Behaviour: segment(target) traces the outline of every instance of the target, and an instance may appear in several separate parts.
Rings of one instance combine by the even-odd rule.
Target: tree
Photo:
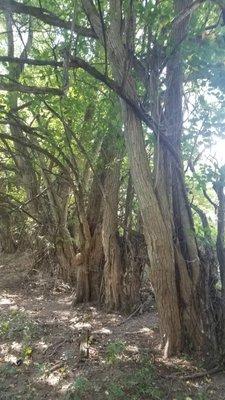
[[[48,102],[42,97],[39,107],[43,107],[41,118],[34,116],[35,129],[27,127],[30,115],[24,116],[19,136],[15,134],[15,127],[10,119],[3,122],[10,125],[11,135],[2,133],[0,137],[8,143],[12,140],[15,144],[10,152],[18,151],[22,160],[30,160],[30,155],[38,155],[38,163],[30,162],[35,190],[31,197],[39,199],[40,187],[36,182],[44,184],[51,216],[50,227],[56,227],[51,239],[61,264],[66,260],[69,267],[62,267],[65,272],[77,267],[77,301],[87,301],[96,296],[103,275],[104,298],[108,308],[118,308],[122,302],[122,286],[124,266],[120,243],[118,214],[120,181],[120,157],[116,157],[118,127],[123,131],[130,172],[142,219],[144,235],[151,267],[151,279],[155,294],[159,314],[161,334],[165,357],[191,346],[203,349],[210,341],[216,355],[220,345],[214,322],[214,300],[211,295],[212,269],[200,252],[185,180],[183,156],[183,126],[184,92],[188,79],[193,83],[197,79],[188,75],[188,67],[194,75],[194,62],[186,64],[193,49],[188,49],[188,42],[196,39],[191,17],[193,13],[201,36],[208,28],[208,20],[215,19],[224,3],[219,1],[214,4],[202,1],[178,0],[162,2],[147,1],[140,4],[134,1],[109,0],[95,3],[90,0],[81,0],[76,14],[70,1],[62,6],[62,15],[58,17],[57,4],[53,5],[46,0],[40,7],[12,1],[0,0],[0,8],[6,13],[9,27],[7,34],[12,36],[12,16],[17,15],[17,23],[21,24],[20,18],[31,18],[33,24],[38,26],[45,37],[46,25],[50,31],[50,43],[44,46],[32,45],[29,58],[25,47],[21,57],[15,57],[10,45],[8,54],[0,57],[11,68],[11,75],[4,78],[0,87],[13,93],[16,88],[27,97],[29,93],[50,97]],[[78,247],[74,250],[72,237],[68,229],[68,208],[73,201],[78,228]],[[76,86],[79,79],[86,88],[88,97],[93,96],[91,107],[84,110],[85,96],[76,96]],[[96,147],[91,145],[96,122],[99,130],[105,133],[95,136],[101,138],[96,158],[90,156]],[[97,86],[98,93],[104,92],[102,98],[107,97],[106,103],[96,98],[90,85]],[[76,114],[79,124],[74,117],[74,106],[83,109],[82,116]],[[18,124],[19,118],[11,101],[9,114],[13,113]],[[94,107],[97,102],[98,117],[95,122],[91,111]],[[27,85],[31,72],[35,78],[35,86]],[[97,160],[102,160],[101,172],[106,167],[106,174],[99,173]],[[118,103],[105,87],[118,96]],[[154,150],[154,157],[149,153],[149,142]],[[88,169],[92,179],[84,181]],[[33,169],[38,164],[39,180]],[[27,181],[27,193],[31,188],[31,182]],[[46,83],[40,88],[40,77]],[[94,215],[90,208],[91,202],[95,208]],[[109,106],[111,98],[117,105]],[[22,74],[12,75],[22,68]],[[102,242],[99,233],[99,225],[102,230]],[[36,33],[39,43],[44,40]],[[154,135],[155,140],[149,139],[150,134]],[[47,171],[45,167],[46,159],[48,163]],[[200,56],[197,63],[203,62]],[[115,120],[111,123],[112,114]]]

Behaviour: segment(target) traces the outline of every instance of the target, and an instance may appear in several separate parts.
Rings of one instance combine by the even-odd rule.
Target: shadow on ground
[[[2,258],[0,265],[1,278],[0,287],[0,400],[29,400],[55,399],[70,400],[108,399],[113,400],[121,399],[142,400],[149,399],[188,400],[225,399],[225,378],[223,373],[212,379],[208,377],[197,381],[182,380],[180,377],[189,372],[200,371],[200,360],[193,360],[186,357],[163,360],[159,347],[159,339],[157,315],[155,310],[131,319],[117,313],[107,314],[92,303],[71,309],[73,295],[71,289],[60,282],[51,282],[31,273],[31,255],[27,253]]]

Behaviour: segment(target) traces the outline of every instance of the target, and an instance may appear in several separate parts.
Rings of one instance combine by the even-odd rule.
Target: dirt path
[[[32,257],[29,253],[1,258],[0,267],[1,276],[0,287],[0,400],[30,399],[34,400],[49,399],[75,400],[84,399],[134,400],[155,399],[183,400],[190,399],[225,399],[225,375],[219,375],[212,380],[207,378],[197,382],[185,382],[173,379],[167,379],[167,375],[195,370],[194,360],[174,359],[167,362],[162,360],[159,348],[157,317],[155,310],[122,323],[126,317],[119,314],[107,314],[92,304],[71,309],[71,304],[73,296],[69,287],[59,282],[56,288],[50,280],[44,281],[31,273],[30,269]]]

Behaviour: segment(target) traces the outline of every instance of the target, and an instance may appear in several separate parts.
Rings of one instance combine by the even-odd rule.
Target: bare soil
[[[195,380],[184,380],[184,375],[203,371],[200,357],[193,359],[188,356],[164,360],[160,351],[157,313],[153,306],[151,311],[131,318],[117,313],[108,314],[95,304],[82,305],[73,309],[71,305],[73,297],[73,290],[61,282],[49,278],[44,280],[37,272],[32,270],[32,254],[27,253],[0,257],[0,400],[29,400],[56,399],[69,400],[109,399],[140,400],[150,399],[187,400],[225,399],[225,372]]]

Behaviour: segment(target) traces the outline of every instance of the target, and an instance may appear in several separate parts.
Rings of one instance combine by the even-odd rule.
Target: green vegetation
[[[90,382],[84,377],[78,377],[73,384],[71,384],[66,395],[65,400],[78,400],[85,399],[90,387]]]
[[[154,369],[151,363],[143,362],[137,365],[135,370],[129,373],[121,372],[119,376],[119,370],[115,371],[116,377],[111,379],[108,377],[104,379],[104,383],[99,381],[97,377],[95,384],[84,377],[78,377],[70,387],[66,395],[66,399],[71,400],[82,400],[88,398],[93,398],[114,400],[121,399],[126,400],[130,399],[135,400],[140,400],[144,398],[150,398],[153,400],[159,400],[163,399],[163,391],[157,387]]]
[[[114,364],[119,358],[122,354],[125,349],[125,343],[121,341],[115,341],[117,342],[112,342],[107,345],[106,353],[106,357],[108,362]]]
[[[196,350],[209,365],[223,365],[225,350],[225,125],[225,0],[59,0],[0,0],[0,253],[4,255],[30,252],[32,276],[52,282],[50,293],[59,279],[74,291],[73,306],[92,302],[108,312],[134,311],[131,317],[145,310],[146,298],[151,295],[155,298],[158,315],[160,334],[163,358],[189,353],[195,360]],[[0,323],[0,338],[8,343],[15,339],[20,345],[20,357],[28,362],[34,354],[33,340],[38,329],[24,313],[15,311],[3,317]],[[149,367],[143,367],[124,383],[112,380],[105,389],[108,398],[125,398],[131,389],[133,397],[158,399],[160,395]],[[125,341],[111,341],[106,349],[105,362],[107,368],[113,368],[126,358]],[[88,397],[91,388],[86,380],[78,376],[68,393],[71,398]],[[84,334],[85,360],[89,359],[89,330]],[[32,279],[28,273],[25,281]]]
[[[37,324],[30,320],[25,312],[17,311],[18,310],[13,310],[5,315],[0,317],[0,338],[7,342],[11,342],[15,339],[21,347],[20,354],[18,354],[18,360],[20,357],[23,359],[29,358],[32,354],[33,350],[32,346],[32,342],[35,338],[40,333],[40,329]]]

